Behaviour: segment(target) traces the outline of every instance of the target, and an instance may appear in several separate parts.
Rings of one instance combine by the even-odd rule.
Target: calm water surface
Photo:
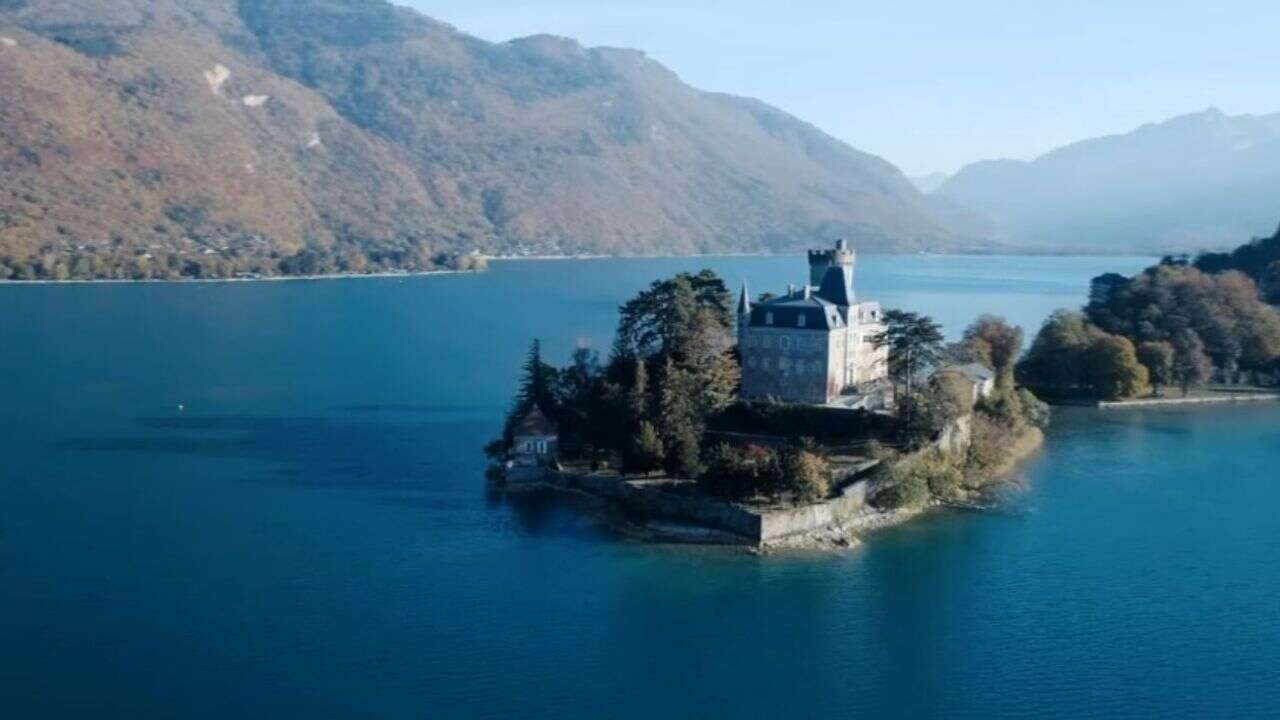
[[[1280,709],[1280,406],[1112,413],[1060,411],[1045,452],[1026,471],[1035,489],[1008,514],[947,514],[883,534],[850,554],[759,558],[722,550],[655,547],[623,542],[556,501],[506,501],[485,491],[479,447],[496,432],[528,340],[537,335],[561,359],[580,341],[607,349],[617,304],[656,277],[707,264],[758,292],[804,278],[802,258],[499,263],[486,275],[351,281],[165,285],[0,286],[0,459],[0,706],[4,717],[430,717],[1076,717],[1275,717]],[[977,313],[996,310],[1033,329],[1055,307],[1079,305],[1090,276],[1145,266],[1145,259],[870,257],[860,261],[859,287],[866,296],[937,316],[953,336]]]

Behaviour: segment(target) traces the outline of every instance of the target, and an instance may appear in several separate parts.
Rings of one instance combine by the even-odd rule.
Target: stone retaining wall
[[[507,477],[511,485],[543,484],[558,488],[582,491],[615,503],[648,519],[703,526],[731,534],[746,543],[758,545],[790,537],[823,531],[833,526],[847,523],[867,510],[872,481],[866,477],[853,479],[835,499],[801,506],[774,510],[753,509],[699,495],[685,494],[628,480],[620,476],[558,471],[547,469],[534,475],[522,474],[517,478]],[[963,452],[970,442],[971,418],[966,416],[949,425],[935,441],[934,446],[946,452]],[[860,467],[854,474],[864,476],[876,463],[869,463]]]
[[[857,480],[844,489],[839,497],[826,501],[793,508],[773,510],[756,510],[698,495],[686,495],[629,481],[619,476],[557,472],[549,471],[536,481],[557,488],[582,491],[618,504],[649,519],[705,526],[733,535],[748,544],[759,544],[784,538],[818,531],[848,520],[864,511],[867,506],[869,480]],[[526,479],[522,484],[530,484],[531,479]]]
[[[1152,398],[1116,401],[1097,401],[1096,406],[1102,409],[1119,409],[1126,408],[1213,404],[1280,400],[1280,394],[1270,393],[1233,393],[1220,395],[1177,398]]]

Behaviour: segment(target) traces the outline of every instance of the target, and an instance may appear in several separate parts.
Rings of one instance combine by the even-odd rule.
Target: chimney
[[[794,298],[796,295],[796,286],[793,284],[788,284],[788,298]]]

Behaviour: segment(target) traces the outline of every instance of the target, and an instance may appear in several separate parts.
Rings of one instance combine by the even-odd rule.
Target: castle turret
[[[742,342],[746,329],[749,325],[751,310],[751,303],[747,285],[744,279],[742,285],[737,306],[737,334],[739,343]]]
[[[849,248],[846,240],[841,239],[836,242],[834,249],[824,250],[812,250],[808,253],[810,272],[809,286],[819,289],[819,296],[839,304],[848,304],[854,296],[853,274],[856,256],[853,250]],[[823,292],[824,285],[830,288],[832,283],[827,274],[833,269],[839,269],[841,278],[840,293]],[[833,295],[839,294],[839,298],[826,296]]]

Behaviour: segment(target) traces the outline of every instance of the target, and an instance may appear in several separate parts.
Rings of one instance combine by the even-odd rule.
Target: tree
[[[646,420],[640,422],[638,430],[633,440],[630,452],[626,455],[627,471],[648,474],[663,467],[666,451],[662,441],[654,425]]]
[[[1213,369],[1212,362],[1205,353],[1203,343],[1195,332],[1189,329],[1184,329],[1176,334],[1172,343],[1175,353],[1172,378],[1180,386],[1184,397],[1188,395],[1191,388],[1206,382],[1212,377]]]
[[[628,393],[628,406],[635,422],[639,423],[649,416],[650,410],[650,402],[648,394],[648,375],[645,361],[635,361],[635,367],[633,383]]]
[[[621,307],[615,354],[631,357],[649,358],[659,354],[681,357],[695,340],[706,340],[708,331],[719,331],[724,350],[728,348],[733,319],[731,311],[732,297],[722,279],[709,270],[704,270],[696,275],[682,273],[671,279],[656,281],[647,289]]]
[[[682,423],[667,429],[668,440],[663,444],[666,451],[666,470],[677,477],[693,479],[699,477],[704,469],[700,459],[702,434],[690,423]]]
[[[702,470],[699,460],[703,418],[698,415],[692,399],[694,394],[689,386],[693,378],[675,365],[672,359],[668,357],[660,380],[659,393],[659,420],[658,427],[666,453],[665,468],[674,475],[689,478],[696,478]]]
[[[910,448],[918,448],[933,440],[953,421],[972,409],[971,393],[967,399],[948,381],[936,379],[902,400],[906,411],[902,413],[903,419],[902,428],[903,440]]]
[[[818,451],[815,444],[811,442],[801,443],[784,448],[779,456],[779,463],[787,488],[803,500],[811,502],[824,499],[830,494],[832,474],[829,462]]]
[[[512,429],[532,408],[537,407],[550,418],[557,418],[559,414],[559,404],[556,397],[558,374],[555,368],[543,361],[540,341],[536,339],[532,342],[523,367],[521,385],[512,408],[508,414],[504,428],[503,440],[509,445],[512,437]]]
[[[1259,283],[1263,298],[1267,302],[1273,305],[1280,305],[1280,259],[1270,262],[1263,273]]]
[[[1043,430],[1048,427],[1051,419],[1051,409],[1049,405],[1035,396],[1031,391],[1025,388],[1019,388],[1017,394],[1022,411],[1024,421],[1029,425]]]
[[[1092,328],[1081,313],[1067,310],[1058,310],[1046,319],[1027,354],[1018,365],[1017,372],[1022,383],[1040,391],[1046,391],[1054,395],[1065,396],[1077,394],[1084,390],[1083,365],[1083,355],[1092,342]]]
[[[731,500],[740,500],[764,493],[772,493],[779,489],[781,473],[777,453],[770,449],[756,445],[740,448],[721,442],[710,449],[707,454],[705,469],[699,479],[699,484],[710,495]]]
[[[877,348],[889,348],[889,372],[894,381],[905,386],[907,398],[912,396],[914,380],[926,369],[938,363],[945,351],[945,340],[940,326],[929,317],[901,310],[887,310],[884,315],[886,330],[874,339]]]
[[[585,451],[594,448],[596,432],[592,426],[592,417],[599,413],[600,385],[602,374],[598,353],[587,347],[579,347],[574,352],[569,366],[557,372],[555,394],[559,405],[561,449],[576,449]]]
[[[1022,328],[1009,324],[1003,317],[991,315],[982,315],[964,332],[964,343],[979,360],[983,364],[995,371],[998,385],[1003,389],[1012,390],[1014,383],[1014,367],[1022,351],[1024,336]]]
[[[1086,379],[1087,385],[1100,396],[1111,399],[1117,399],[1137,397],[1149,389],[1149,371],[1138,361],[1133,343],[1125,337],[1103,334],[1094,339],[1084,356]]]
[[[1280,260],[1280,230],[1272,237],[1254,239],[1229,253],[1203,253],[1195,259],[1195,267],[1204,273],[1218,273],[1230,270],[1241,271],[1261,284],[1274,263]]]
[[[1159,341],[1148,341],[1137,345],[1137,359],[1149,370],[1150,380],[1154,393],[1158,396],[1162,394],[1162,389],[1174,382],[1175,347],[1170,343]]]
[[[621,307],[613,361],[619,366],[629,362],[646,363],[657,360],[661,363],[670,363],[678,370],[679,388],[696,427],[709,415],[722,409],[730,403],[740,382],[741,370],[732,343],[731,297],[723,281],[708,269],[695,275],[681,274],[668,280],[658,281]],[[659,430],[666,434],[664,423],[658,422]]]
[[[1248,274],[1228,268],[1233,263],[1254,269],[1254,261],[1232,260],[1224,265],[1210,256],[1202,256],[1196,267],[1166,264],[1150,268],[1102,296],[1095,297],[1086,309],[1089,320],[1106,332],[1125,336],[1136,342],[1169,342],[1182,329],[1192,329],[1204,344],[1204,352],[1224,374],[1231,376],[1238,370],[1265,370],[1280,356],[1280,312],[1261,301],[1257,285]],[[1280,253],[1279,236],[1275,241],[1275,250]],[[1259,276],[1266,271],[1256,267]]]
[[[1117,273],[1107,273],[1096,277],[1091,280],[1089,298],[1090,304],[1105,304],[1116,290],[1121,289],[1128,284],[1129,279]]]

